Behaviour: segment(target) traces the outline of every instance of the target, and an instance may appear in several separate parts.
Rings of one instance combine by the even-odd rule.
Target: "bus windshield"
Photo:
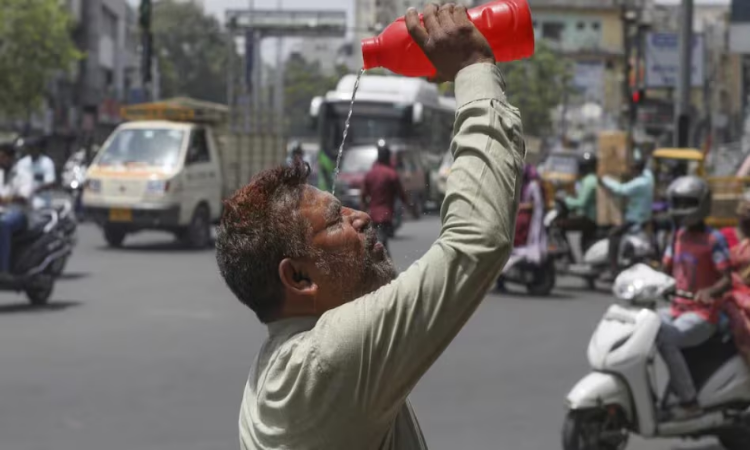
[[[405,139],[410,136],[411,108],[407,106],[390,103],[364,103],[356,102],[354,109],[347,138],[347,144],[374,144],[380,138],[392,139]],[[346,119],[349,109],[349,102],[328,103],[324,128],[326,147],[330,149],[338,148],[341,143]]]
[[[178,165],[185,132],[178,130],[163,128],[165,129],[125,129],[118,131],[109,144],[101,150],[101,154],[97,162],[100,165],[140,165],[156,167],[173,168]]]

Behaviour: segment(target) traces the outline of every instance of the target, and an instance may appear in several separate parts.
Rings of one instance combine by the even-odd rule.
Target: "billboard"
[[[679,33],[665,32],[653,32],[646,35],[646,67],[645,80],[647,88],[677,88],[679,72]],[[699,87],[703,85],[705,74],[705,46],[703,36],[696,33],[693,40],[692,55],[692,74],[691,87]]]

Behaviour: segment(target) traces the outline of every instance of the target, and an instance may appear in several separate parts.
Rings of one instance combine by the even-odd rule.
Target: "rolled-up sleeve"
[[[483,64],[466,68],[457,75],[455,88],[458,107],[451,150],[455,158],[447,184],[447,191],[441,212],[442,228],[439,237],[426,254],[391,283],[375,292],[325,314],[312,331],[317,358],[333,389],[329,394],[345,396],[349,401],[341,402],[342,407],[360,409],[352,412],[353,427],[358,415],[371,423],[390,423],[409,392],[462,328],[485,296],[506,262],[511,251],[525,149],[519,111],[506,102],[500,70],[493,65]]]

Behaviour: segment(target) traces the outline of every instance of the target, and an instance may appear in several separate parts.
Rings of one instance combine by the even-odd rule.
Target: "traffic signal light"
[[[141,0],[139,8],[139,23],[141,28],[142,38],[142,79],[145,85],[151,81],[151,66],[153,50],[153,40],[151,30],[152,4],[152,0]]]
[[[640,104],[644,101],[646,97],[644,89],[638,89],[632,93],[632,103],[635,104]]]

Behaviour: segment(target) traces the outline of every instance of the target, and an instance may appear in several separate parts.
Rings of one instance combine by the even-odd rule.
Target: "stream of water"
[[[340,166],[347,137],[354,106],[356,94],[359,87],[361,77],[364,73],[366,69],[361,69],[356,79],[352,94],[352,97],[347,117],[345,123],[342,140],[338,152],[334,177],[332,185],[332,194],[335,195],[336,183],[337,183],[340,170]]]

